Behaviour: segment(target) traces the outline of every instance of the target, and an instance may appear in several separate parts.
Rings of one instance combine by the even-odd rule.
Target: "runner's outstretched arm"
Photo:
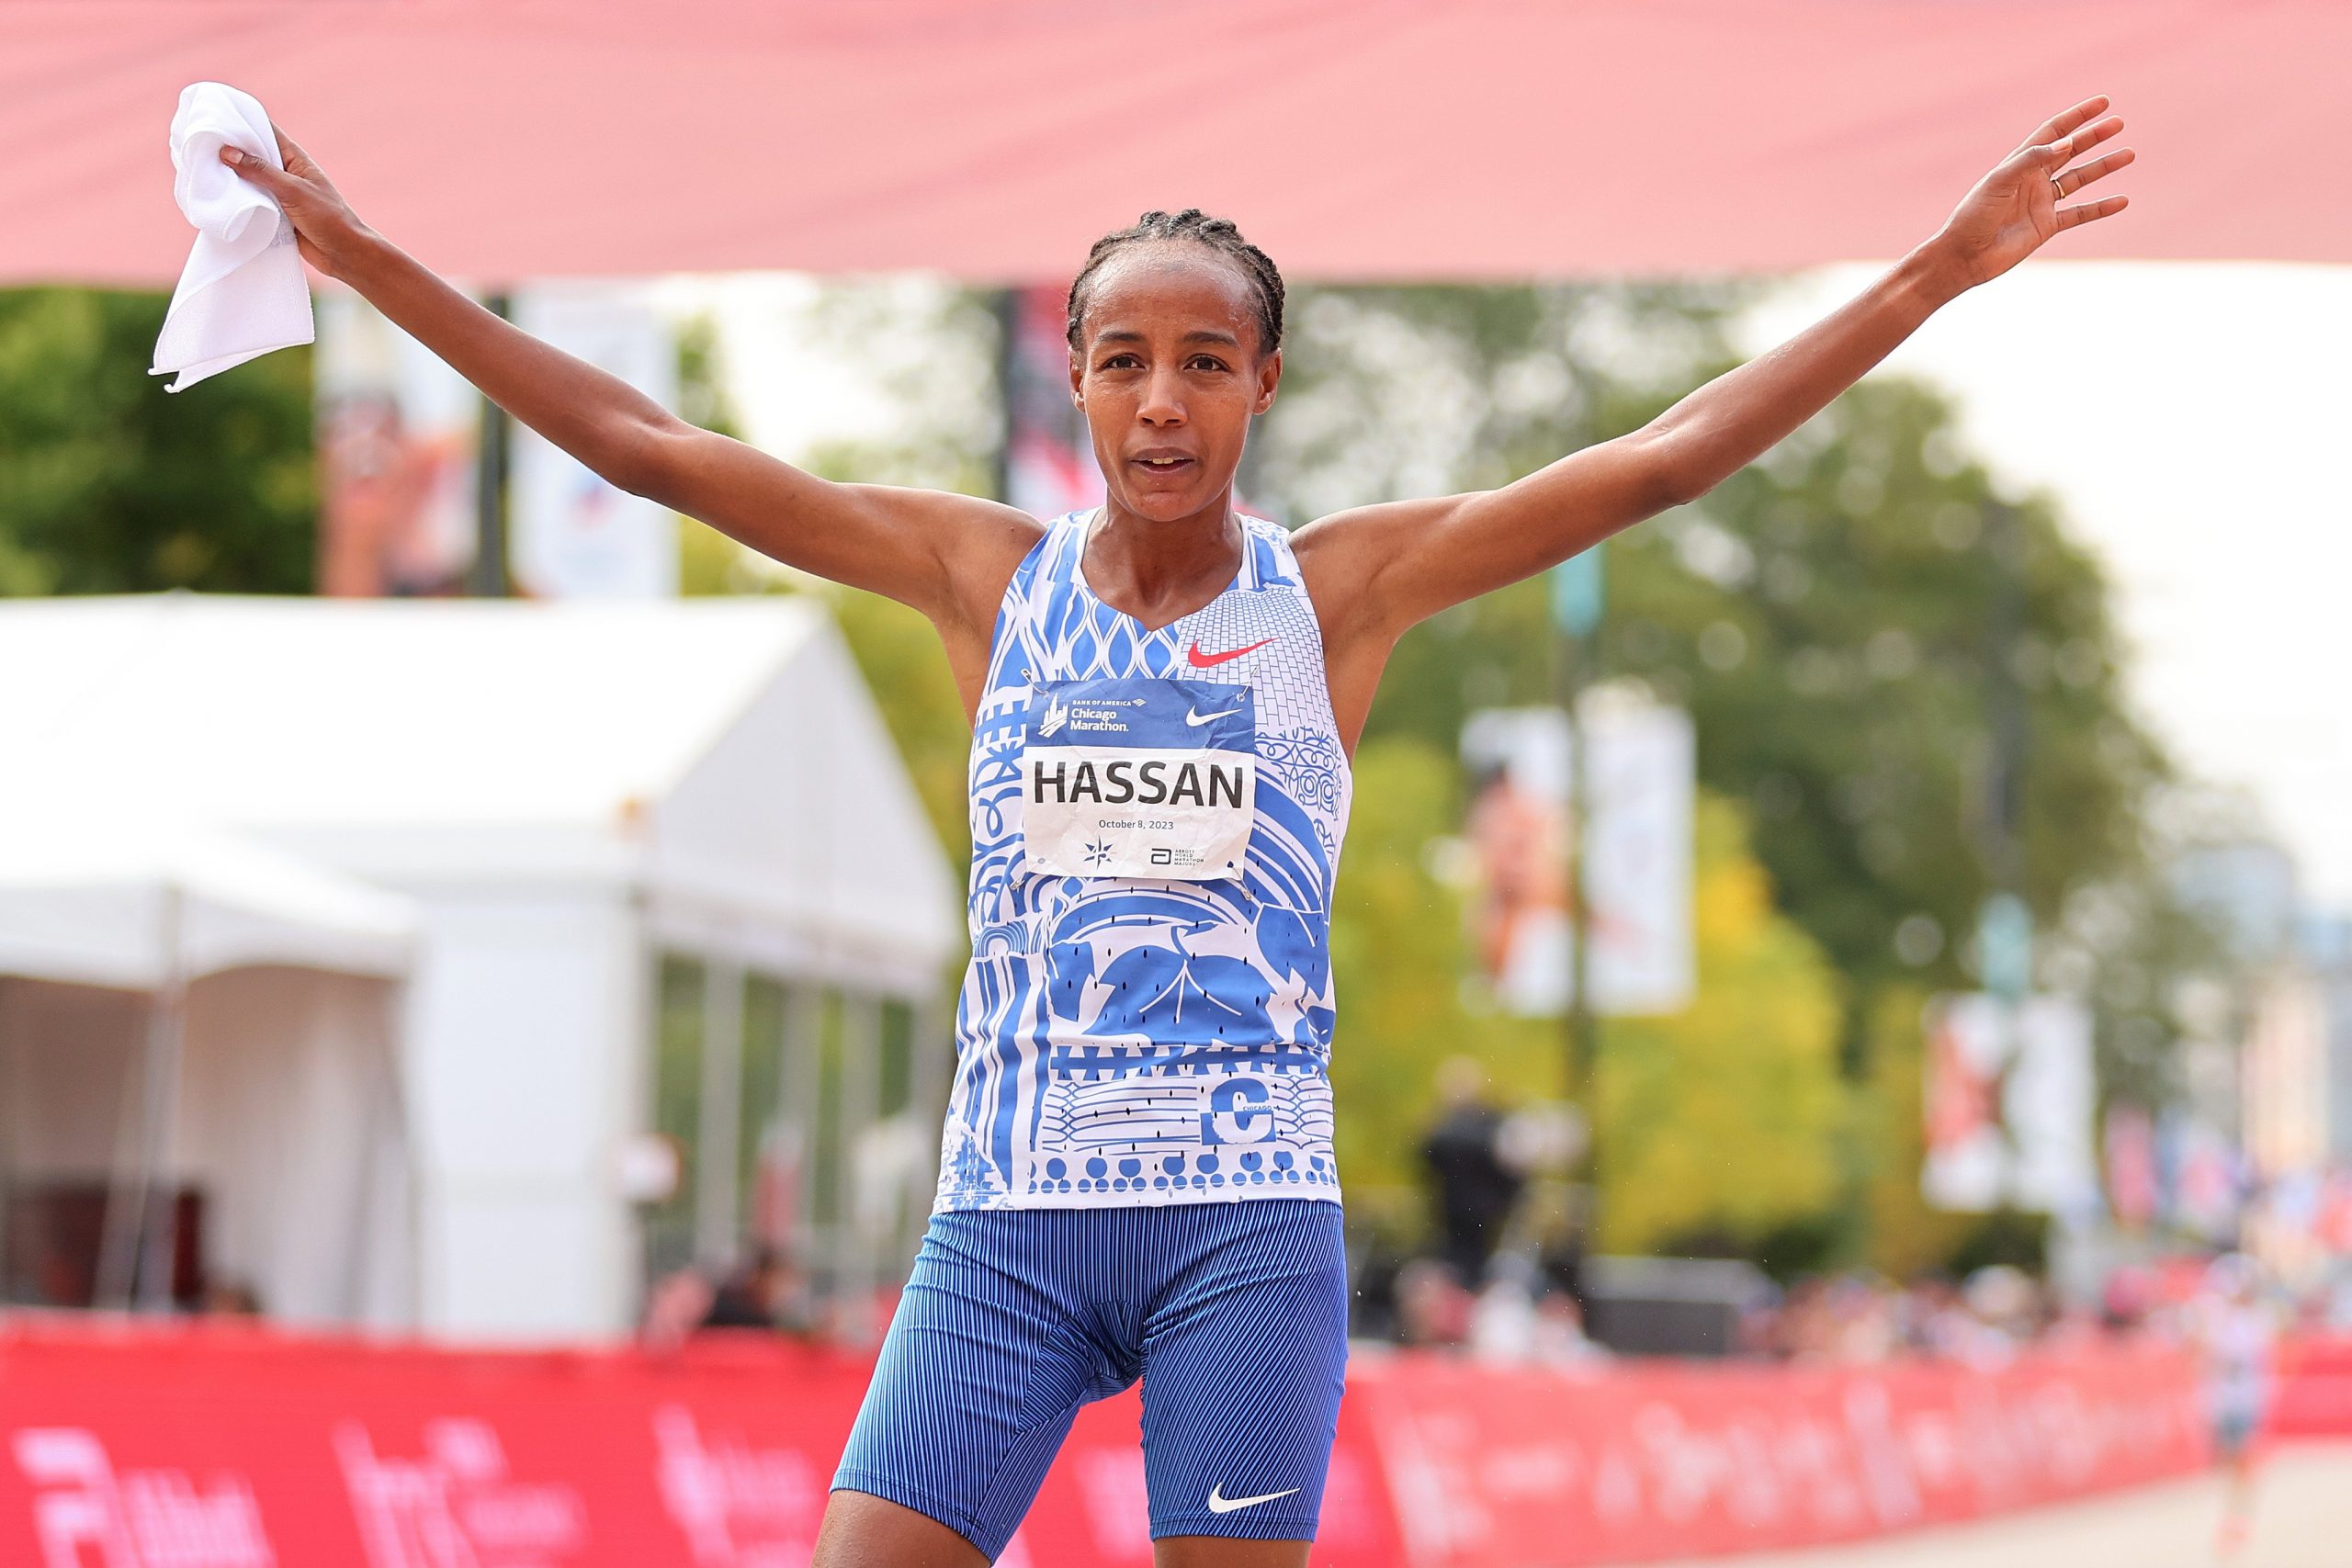
[[[530,336],[464,296],[361,222],[312,159],[281,131],[277,133],[285,172],[226,148],[223,161],[275,198],[291,220],[304,260],[355,289],[516,418],[616,486],[695,517],[775,558],[829,579],[885,594],[926,613],[947,637],[959,678],[967,673],[958,632],[977,620],[978,657],[983,661],[997,600],[1013,566],[1040,531],[1035,520],[1009,506],[944,492],[836,483],[812,476],[746,445],[687,424],[620,379]]]
[[[2069,170],[2068,162],[2119,132],[2119,116],[2089,123],[2109,103],[2097,96],[2048,120],[1978,183],[1939,231],[1858,298],[1784,344],[1705,384],[1638,431],[1581,450],[1517,481],[1490,491],[1374,505],[1334,514],[1300,531],[1295,545],[1324,615],[1335,679],[1351,687],[1364,683],[1345,667],[1385,660],[1388,646],[1411,625],[1444,608],[1535,573],[1662,510],[1697,499],[1771,447],[1861,378],[1945,302],[2015,265],[2057,232],[2123,209],[2124,196],[2061,208],[2064,197],[2133,160],[2124,149]]]

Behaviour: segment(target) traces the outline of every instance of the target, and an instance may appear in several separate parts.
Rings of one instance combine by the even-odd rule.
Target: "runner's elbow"
[[[1637,504],[1643,516],[1649,516],[1697,501],[1713,489],[1720,479],[1689,445],[1668,436],[1653,435],[1637,444],[1640,463]]]
[[[701,433],[666,415],[663,422],[629,419],[607,434],[594,467],[601,478],[626,492],[669,505],[675,505],[682,475],[686,471],[693,436]]]

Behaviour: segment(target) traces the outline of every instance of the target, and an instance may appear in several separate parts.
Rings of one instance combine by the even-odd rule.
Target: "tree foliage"
[[[1850,978],[1849,1043],[1873,990],[1893,982],[1967,985],[1967,938],[1990,882],[1985,849],[1987,762],[1996,682],[2021,687],[2026,713],[2022,827],[2028,899],[2044,924],[2059,923],[2075,891],[2143,871],[2143,804],[2165,766],[2124,704],[2104,581],[2094,560],[2065,538],[2046,498],[2025,501],[2006,557],[1994,550],[1984,518],[2001,498],[1960,440],[1951,408],[1931,389],[1893,378],[1864,381],[1700,502],[1646,523],[1607,546],[1609,615],[1599,649],[1602,667],[1693,713],[1702,784],[1747,806],[1776,898]],[[1600,286],[1305,291],[1283,398],[1270,418],[1257,481],[1297,519],[1382,496],[1493,487],[1584,446],[1630,431],[1735,362],[1724,324],[1744,289]],[[1548,699],[1551,637],[1544,584],[1529,581],[1448,612],[1407,637],[1391,662],[1366,737],[1409,733],[1449,747],[1471,708]],[[2015,636],[1998,636],[2001,595],[2017,594]]]
[[[1706,796],[1700,808],[1695,858],[1694,919],[1701,995],[1696,1006],[1668,1018],[1611,1021],[1604,1032],[1596,1129],[1604,1245],[1643,1250],[1701,1230],[1747,1244],[1821,1212],[1837,1195],[1834,1135],[1848,1110],[1837,1062],[1839,981],[1818,948],[1772,905],[1765,872],[1748,849],[1739,807]],[[1453,755],[1413,736],[1392,736],[1363,745],[1356,761],[1354,802],[1331,938],[1340,1020],[1332,1061],[1339,1162],[1352,1192],[1377,1194],[1419,1183],[1420,1142],[1440,1110],[1434,1085],[1440,1065],[1457,1055],[1479,1060],[1500,1103],[1559,1099],[1566,1077],[1565,1032],[1559,1021],[1506,1016],[1476,1007],[1460,981],[1470,964],[1464,895],[1432,864],[1431,843],[1460,829],[1463,783]]]
[[[1609,1250],[1645,1252],[1693,1233],[1720,1234],[1749,1246],[1828,1208],[1838,1195],[1839,1173],[1834,1143],[1849,1111],[1838,1068],[1841,982],[1820,947],[1793,921],[1775,911],[1768,874],[1750,851],[1741,809],[1724,798],[1707,796],[1698,809],[1692,903],[1699,985],[1693,1005],[1669,1017],[1611,1020],[1604,1032],[1598,1114],[1601,1244]]]
[[[2174,1028],[2143,981],[2178,934],[2146,864],[2144,807],[2165,768],[2124,704],[2104,581],[2043,497],[2000,496],[1931,389],[1874,377],[1708,496],[1611,543],[1603,669],[1691,710],[1700,734],[1699,1001],[1677,1019],[1612,1021],[1605,1031],[1599,1136],[1606,1244],[1657,1247],[1707,1235],[1760,1251],[1819,1232],[1909,1265],[1964,1244],[1969,1230],[1917,1205],[1918,997],[1973,984],[1968,937],[1987,888],[1987,761],[1997,688],[2010,682],[2024,703],[2023,866],[2060,984],[2139,1010],[2101,1010],[2101,1055],[2160,1083]],[[1253,440],[1242,489],[1293,524],[1368,500],[1490,487],[1645,423],[1736,361],[1728,323],[1763,286],[1660,283],[1531,288],[1298,289],[1283,395]],[[1437,1064],[1458,1052],[1480,1056],[1504,1099],[1553,1096],[1561,1085],[1559,1027],[1475,1011],[1459,987],[1466,964],[1460,895],[1432,871],[1429,845],[1460,828],[1458,734],[1470,710],[1549,699],[1551,637],[1544,584],[1529,581],[1449,612],[1407,637],[1392,660],[1357,759],[1355,806],[1332,941],[1341,1006],[1334,1074],[1342,1166],[1359,1193],[1413,1184]],[[943,294],[926,309],[932,353],[896,355],[884,378],[905,417],[888,442],[835,444],[807,457],[834,477],[982,489],[991,323],[966,295]],[[962,715],[918,616],[853,594],[834,600],[950,845],[962,844]],[[861,342],[880,295],[851,288],[822,320]],[[1986,526],[2001,504],[2016,505],[2014,527]]]
[[[876,391],[900,415],[880,439],[828,439],[789,458],[820,477],[850,482],[906,485],[985,495],[993,480],[995,319],[981,297],[970,291],[925,288],[900,278],[831,285],[814,301],[808,324],[817,341],[848,355],[876,341]],[[807,592],[823,599],[847,641],[952,863],[961,871],[969,845],[966,789],[970,728],[934,630],[920,613],[879,595],[834,584],[756,556],[700,523],[682,520],[683,586],[687,593]],[[692,323],[681,336],[681,399],[705,427],[740,435],[742,420],[728,396],[722,350],[705,323]]]
[[[167,302],[162,295],[45,287],[0,292],[0,593],[17,595],[140,592],[175,588],[277,594],[308,592],[314,577],[317,488],[313,466],[310,350],[274,353],[175,395],[146,373]]]

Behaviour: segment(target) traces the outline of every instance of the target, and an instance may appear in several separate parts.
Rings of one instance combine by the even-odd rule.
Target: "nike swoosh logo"
[[[1301,1488],[1295,1488],[1247,1498],[1228,1499],[1222,1496],[1220,1483],[1218,1487],[1213,1489],[1208,1504],[1211,1512],[1219,1515],[1252,1506],[1295,1495]]]
[[[1193,668],[1208,669],[1254,651],[1270,644],[1276,638],[1269,637],[1257,643],[1228,651],[1216,653],[1204,653],[1195,640],[1190,647],[1187,659]]]
[[[1186,721],[1189,726],[1197,727],[1225,716],[1238,713],[1242,710],[1238,706],[1204,716],[1196,711],[1188,711]]]

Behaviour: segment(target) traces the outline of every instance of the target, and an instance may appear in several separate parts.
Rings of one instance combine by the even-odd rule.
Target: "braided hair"
[[[1262,250],[1246,241],[1231,220],[1209,217],[1196,208],[1172,214],[1157,209],[1144,213],[1134,225],[1102,236],[1091,248],[1087,261],[1072,283],[1068,299],[1068,339],[1073,349],[1082,345],[1081,321],[1092,279],[1102,265],[1124,246],[1146,242],[1185,241],[1204,245],[1232,260],[1239,267],[1254,296],[1261,355],[1273,353],[1282,344],[1284,286],[1277,266]]]

